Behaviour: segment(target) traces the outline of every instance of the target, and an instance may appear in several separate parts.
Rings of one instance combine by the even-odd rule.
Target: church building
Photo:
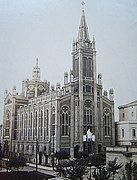
[[[40,70],[37,58],[35,68],[34,66],[31,80],[27,79],[22,81],[22,92],[17,94],[16,87],[13,87],[12,93],[5,91],[4,102],[3,125],[3,140],[5,147],[9,146],[9,151],[26,154],[31,158],[34,158],[36,151],[36,144],[38,144],[38,152],[44,152],[49,156],[57,151],[65,151],[70,153],[71,157],[75,157],[76,149],[90,153],[96,153],[105,150],[106,146],[115,146],[115,133],[114,110],[114,94],[113,89],[103,92],[102,75],[96,73],[96,49],[95,38],[90,38],[85,16],[83,9],[79,29],[77,38],[73,41],[72,48],[72,69],[69,73],[65,72],[64,75],[64,84],[61,86],[58,82],[55,87],[46,80],[42,81],[40,77]]]

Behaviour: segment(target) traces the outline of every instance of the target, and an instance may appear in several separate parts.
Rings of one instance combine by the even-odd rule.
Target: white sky
[[[41,69],[41,79],[51,81],[51,84],[56,85],[57,81],[63,83],[63,79],[64,71],[69,71],[72,66],[72,60],[71,53],[73,37],[77,38],[78,28],[80,23],[81,11],[81,0],[4,0],[0,0],[0,118],[2,121],[4,93],[5,89],[11,91],[13,86],[16,85],[17,91],[21,92],[21,81],[27,78],[31,79],[33,66],[35,65],[35,61],[38,56],[39,60],[39,65]],[[109,90],[110,88],[114,88],[115,94],[115,111],[117,111],[117,106],[136,100],[137,100],[137,0],[85,0],[85,13],[91,39],[93,35],[95,36],[97,53],[97,73],[102,73],[103,77],[103,86],[104,90]]]

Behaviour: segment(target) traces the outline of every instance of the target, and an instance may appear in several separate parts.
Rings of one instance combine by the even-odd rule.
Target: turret
[[[57,83],[56,86],[57,94],[59,97],[60,93],[60,83]]]
[[[70,82],[73,82],[73,72],[74,71],[70,70]]]
[[[36,81],[36,80],[40,80],[40,68],[38,66],[38,58],[36,58],[36,64],[34,68],[33,69],[32,79]]]
[[[73,39],[72,47],[72,51],[75,51],[75,40]]]
[[[27,91],[29,79],[27,79],[23,81],[22,84],[22,92],[23,92],[25,97],[27,97]]]
[[[100,74],[102,73],[98,74],[98,85],[102,85],[102,74]]]
[[[109,91],[109,99],[112,101],[114,101],[114,91],[112,87]]]
[[[104,97],[108,98],[108,94],[107,90],[104,90]]]
[[[51,91],[54,91],[54,85],[51,85]]]
[[[16,96],[16,86],[13,86],[12,93],[13,96]]]
[[[4,93],[4,98],[6,98],[8,94],[8,90],[6,89]]]
[[[56,90],[59,90],[60,88],[60,83],[57,83],[56,86]]]
[[[68,73],[66,71],[64,74],[64,83],[65,85],[68,84]]]
[[[96,50],[95,45],[95,37],[93,36],[92,46],[93,50]]]

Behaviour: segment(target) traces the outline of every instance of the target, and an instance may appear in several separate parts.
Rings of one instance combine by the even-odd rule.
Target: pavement
[[[40,165],[37,165],[37,170],[41,172],[42,171],[43,172],[47,172],[51,175],[57,174],[56,173],[53,169],[53,167]],[[28,163],[27,164],[27,165],[30,169],[35,170],[36,170],[36,164]]]
[[[47,173],[46,174],[55,176],[55,178],[51,178],[51,180],[64,180],[64,178],[63,177],[59,177],[59,174],[58,176],[57,171],[56,173],[53,169],[53,167],[46,166],[38,165],[38,171],[43,173]],[[27,163],[28,167],[33,169],[34,171],[36,169],[36,165],[34,164],[28,163],[28,165]],[[87,178],[86,174],[84,178],[83,176],[83,180],[87,180]]]
[[[45,174],[55,176],[54,178],[51,178],[51,180],[64,180],[64,178],[63,177],[59,177],[59,176],[56,171],[53,170],[53,167],[39,165],[37,167],[37,171]],[[22,168],[24,169],[19,169],[19,171],[35,171],[36,169],[36,165],[31,163],[27,163],[27,165]],[[0,172],[6,172],[6,169],[4,168],[3,167],[1,171],[0,169]],[[84,179],[83,177],[83,180],[87,180],[86,176]]]
[[[52,175],[56,177],[54,178],[50,178],[53,180],[64,180],[64,178],[58,176],[57,172],[53,170],[53,167],[38,165],[37,166],[37,171],[43,173],[50,175]],[[31,163],[27,163],[27,167],[26,165],[23,170],[27,169],[25,170],[31,170],[29,171],[33,170],[32,171],[36,170],[36,165]]]
[[[53,169],[53,167],[38,165],[37,166],[37,171],[45,174],[55,176],[55,178],[50,178],[53,180],[62,180],[65,178],[58,177],[57,171],[56,173]],[[24,165],[24,167],[19,169],[19,171],[36,171],[36,165],[31,163],[27,163],[25,167]],[[6,172],[8,171],[4,168],[3,167],[0,171],[1,172]]]

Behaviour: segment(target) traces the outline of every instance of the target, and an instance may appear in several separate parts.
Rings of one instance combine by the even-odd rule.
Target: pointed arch
[[[94,133],[94,129],[93,116],[93,105],[92,101],[87,99],[86,101],[85,99],[84,108],[84,113],[83,128],[83,134],[87,134],[86,133],[89,128],[91,132]]]
[[[41,110],[40,113],[39,126],[39,133],[38,131],[39,135],[39,138],[42,137],[43,131],[43,110]]]
[[[67,105],[63,105],[65,106],[62,106],[61,111],[61,135],[64,136],[69,136],[70,124],[70,110],[68,106]]]
[[[103,114],[104,122],[104,135],[106,136],[110,136],[111,134],[111,110],[108,108],[104,108],[104,116]]]

